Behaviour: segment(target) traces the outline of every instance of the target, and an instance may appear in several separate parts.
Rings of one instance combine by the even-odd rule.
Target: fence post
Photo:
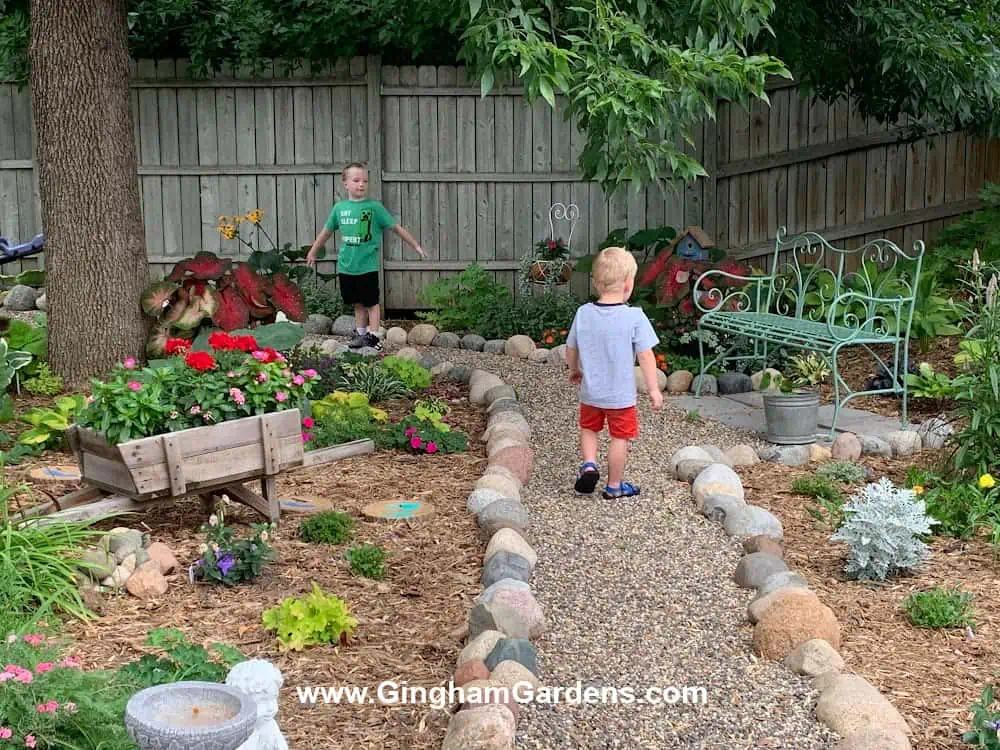
[[[703,142],[702,153],[703,165],[708,175],[705,180],[703,195],[703,206],[702,227],[714,241],[718,241],[717,223],[719,208],[718,204],[717,181],[718,157],[717,159],[718,139],[717,121],[713,118],[706,118],[703,122]],[[728,213],[723,220],[728,222]],[[715,106],[717,112],[718,101],[716,99]]]
[[[383,200],[382,191],[382,139],[381,57],[377,55],[368,55],[366,61],[367,104],[368,124],[367,130],[369,179],[369,194],[378,201]],[[385,286],[384,251],[379,253],[379,280],[381,313],[385,315],[386,291]]]

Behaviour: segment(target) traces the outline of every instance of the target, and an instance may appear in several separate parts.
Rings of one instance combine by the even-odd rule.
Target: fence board
[[[719,102],[717,119],[694,129],[694,144],[680,144],[711,171],[710,177],[662,194],[655,188],[606,200],[600,187],[583,181],[577,165],[586,140],[573,123],[563,119],[564,101],[553,112],[542,100],[528,107],[518,81],[505,75],[485,100],[463,67],[381,67],[377,58],[339,59],[326,73],[306,67],[289,74],[279,62],[255,76],[227,69],[207,80],[191,81],[188,60],[132,61],[132,99],[140,195],[151,264],[159,271],[201,249],[234,253],[238,243],[222,240],[216,230],[217,216],[263,209],[262,228],[279,244],[309,244],[342,192],[339,170],[349,160],[370,160],[372,187],[388,208],[428,249],[432,259],[423,265],[390,233],[383,238],[387,308],[412,308],[422,285],[478,260],[515,292],[520,258],[549,233],[548,210],[553,202],[575,203],[582,212],[572,242],[574,256],[592,252],[614,228],[702,225],[720,246],[744,258],[766,255],[777,228],[820,231],[850,245],[882,235],[908,246],[917,238],[929,238],[964,210],[972,210],[984,181],[1000,178],[1000,144],[952,132],[910,144],[899,142],[905,123],[868,123],[843,100],[830,106],[809,99],[792,86],[770,87],[771,107],[753,100],[748,113],[739,103]],[[30,97],[0,84],[0,234],[21,242],[41,230],[33,181]],[[590,288],[586,274],[576,274],[571,288],[584,295]],[[335,260],[325,260],[323,270],[335,270]],[[327,249],[335,257],[336,237]]]

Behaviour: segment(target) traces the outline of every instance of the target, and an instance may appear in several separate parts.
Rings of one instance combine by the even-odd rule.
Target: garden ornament
[[[246,693],[255,700],[258,710],[256,730],[237,750],[288,750],[288,745],[275,719],[278,711],[278,698],[283,679],[280,671],[272,664],[265,660],[255,659],[239,663],[230,671],[225,683]]]

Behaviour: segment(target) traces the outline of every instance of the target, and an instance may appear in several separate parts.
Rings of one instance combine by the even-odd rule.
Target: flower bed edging
[[[489,542],[484,555],[481,592],[469,613],[468,641],[459,655],[452,684],[464,690],[465,704],[451,717],[441,750],[467,750],[489,738],[489,747],[512,747],[520,711],[516,697],[539,685],[536,651],[532,641],[545,632],[545,617],[528,584],[538,560],[528,538],[529,515],[521,503],[521,489],[532,480],[534,457],[530,442],[531,430],[514,389],[493,373],[480,369],[468,371],[471,403],[484,407],[488,414],[487,428],[480,440],[487,444],[488,466],[467,499],[468,510],[476,515],[480,531]]]
[[[788,570],[783,558],[783,531],[779,520],[767,510],[747,503],[742,482],[733,467],[736,448],[725,452],[711,446],[689,446],[676,452],[669,463],[676,480],[692,483],[692,496],[700,512],[710,520],[723,523],[728,536],[743,540],[743,555],[733,575],[737,585],[757,591],[748,608],[748,619],[754,626],[753,647],[759,657],[781,662],[797,674],[814,678],[812,686],[821,692],[816,708],[817,718],[842,737],[838,750],[860,750],[877,747],[881,750],[909,750],[912,731],[903,716],[876,688],[859,675],[840,672],[845,665],[840,653],[840,626],[832,610],[821,602],[800,573]]]

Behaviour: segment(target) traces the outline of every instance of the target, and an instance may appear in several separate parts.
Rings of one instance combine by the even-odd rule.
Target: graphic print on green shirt
[[[398,223],[392,215],[379,201],[367,199],[362,201],[340,201],[335,204],[325,224],[325,228],[330,231],[340,231],[342,239],[339,250],[337,272],[342,274],[359,275],[378,271],[379,266],[378,253],[381,242],[382,232]]]

